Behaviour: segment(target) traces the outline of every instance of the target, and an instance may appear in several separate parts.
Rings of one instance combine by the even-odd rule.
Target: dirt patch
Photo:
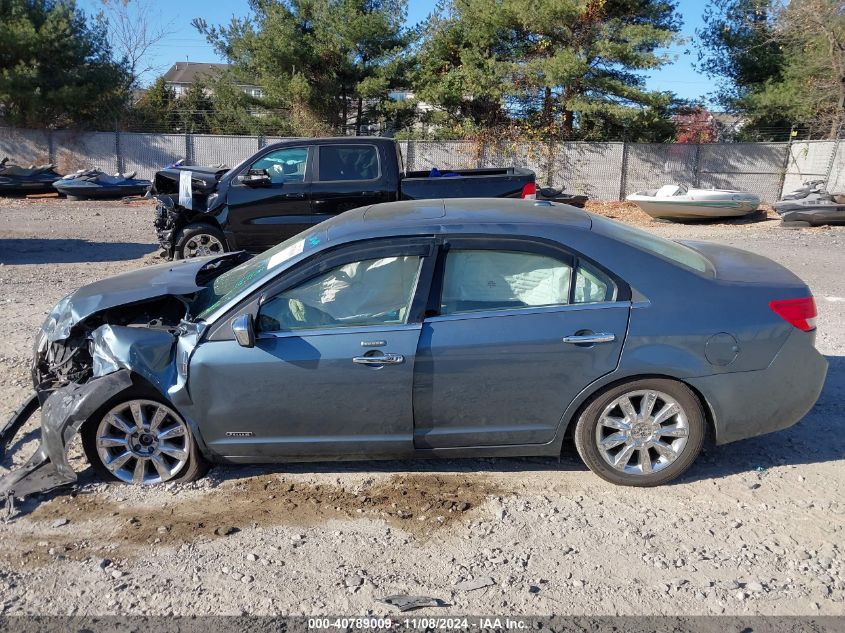
[[[395,475],[382,480],[371,478],[356,486],[304,483],[289,477],[268,475],[229,482],[210,492],[194,496],[178,495],[162,504],[141,506],[120,503],[99,494],[79,495],[73,498],[56,498],[37,507],[29,517],[41,527],[51,529],[56,521],[67,520],[73,525],[84,524],[87,538],[99,533],[122,546],[121,550],[130,557],[135,546],[153,544],[181,544],[201,537],[220,538],[247,528],[278,526],[314,526],[332,519],[376,518],[421,539],[458,522],[466,522],[491,498],[511,495],[504,486],[484,476],[451,475],[415,473]],[[79,551],[79,542],[67,539],[52,540],[52,548],[65,548],[69,556]],[[47,547],[36,547],[27,559],[29,564],[41,561],[39,550]],[[34,536],[30,545],[49,535],[46,530],[41,537]]]
[[[632,203],[623,201],[611,201],[589,200],[585,207],[587,211],[613,219],[625,221],[626,223],[638,225],[649,225],[654,223],[653,219]]]

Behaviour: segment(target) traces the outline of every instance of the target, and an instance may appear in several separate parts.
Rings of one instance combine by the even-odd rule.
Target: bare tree
[[[156,69],[151,63],[149,54],[154,46],[174,33],[173,20],[164,23],[161,12],[153,12],[153,0],[101,0],[103,5],[103,13],[108,23],[109,40],[115,55],[126,62],[132,81],[132,87],[137,87],[141,76]]]

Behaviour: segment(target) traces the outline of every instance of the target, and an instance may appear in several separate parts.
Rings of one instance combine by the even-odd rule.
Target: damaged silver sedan
[[[530,201],[458,199],[391,203],[346,212],[255,257],[240,253],[145,268],[88,285],[67,296],[50,312],[36,343],[33,377],[37,393],[0,433],[0,447],[5,446],[41,404],[43,441],[30,462],[0,479],[0,495],[19,497],[75,481],[64,450],[77,432],[93,469],[109,478],[137,485],[200,477],[210,462],[245,463],[324,459],[559,455],[565,437],[573,437],[582,460],[600,477],[621,485],[653,486],[671,481],[692,466],[708,433],[720,444],[786,428],[801,419],[819,397],[828,365],[814,347],[816,308],[808,287],[790,271],[760,256],[712,243],[674,243],[564,205]]]

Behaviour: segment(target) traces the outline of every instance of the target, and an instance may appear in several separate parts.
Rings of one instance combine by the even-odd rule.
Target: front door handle
[[[607,343],[615,341],[615,335],[612,333],[600,332],[602,333],[594,333],[575,335],[566,336],[562,338],[562,342],[576,344],[586,344]]]
[[[352,359],[353,363],[358,364],[372,366],[378,365],[399,364],[404,363],[404,356],[392,353],[388,353],[381,355],[365,356],[355,357]]]

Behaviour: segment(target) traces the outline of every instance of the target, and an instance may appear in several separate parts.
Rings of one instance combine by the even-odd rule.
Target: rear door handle
[[[352,359],[353,363],[372,366],[377,365],[400,364],[404,362],[404,356],[392,353],[387,353],[382,355],[366,356],[355,357]]]
[[[576,344],[586,344],[607,343],[615,341],[615,335],[612,333],[600,332],[602,333],[595,333],[566,336],[562,338],[562,342]]]

